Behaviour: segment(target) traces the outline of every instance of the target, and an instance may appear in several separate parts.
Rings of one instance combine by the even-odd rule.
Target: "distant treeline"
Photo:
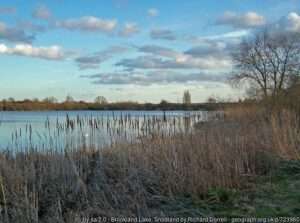
[[[0,111],[26,111],[61,110],[214,110],[219,109],[228,104],[229,103],[193,103],[189,104],[177,103],[171,103],[164,101],[158,104],[150,103],[125,102],[103,103],[87,102],[83,101],[61,102],[57,102],[35,101],[28,100],[18,101],[14,101],[2,100],[0,103]]]

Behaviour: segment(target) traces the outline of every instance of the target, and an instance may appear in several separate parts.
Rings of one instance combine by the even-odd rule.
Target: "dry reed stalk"
[[[281,116],[276,115],[272,115],[271,120],[271,122],[273,138],[274,149],[278,150],[279,155],[286,159],[299,159],[300,157],[300,147],[299,149],[300,141],[300,137],[298,123],[296,114],[294,114],[288,111],[281,111],[283,112],[279,115]]]
[[[94,210],[102,210],[108,213],[123,215],[140,215],[151,214],[151,207],[154,198],[168,197],[168,199],[179,196],[189,196],[197,199],[201,198],[212,188],[238,188],[243,186],[245,179],[261,173],[262,169],[260,160],[265,161],[264,153],[279,155],[285,158],[299,157],[299,136],[294,114],[282,113],[280,117],[273,116],[271,122],[265,119],[252,108],[248,111],[241,107],[239,111],[227,110],[227,116],[235,122],[219,121],[212,124],[203,125],[200,129],[191,131],[175,131],[173,127],[185,122],[166,118],[166,123],[152,117],[143,121],[132,117],[123,117],[119,121],[115,118],[110,120],[85,118],[72,119],[68,117],[67,124],[63,125],[65,129],[58,127],[59,135],[67,134],[70,141],[69,147],[60,144],[62,151],[51,148],[43,150],[30,150],[25,154],[20,152],[13,156],[1,156],[0,170],[3,174],[7,188],[5,200],[14,206],[7,212],[17,219],[26,214],[21,207],[28,206],[24,201],[28,198],[28,203],[32,203],[33,217],[41,221],[54,215],[51,211],[56,210],[55,218],[66,218],[70,219],[77,214],[88,213],[98,213]],[[122,140],[122,134],[130,134],[124,127],[128,121],[127,126],[136,129],[143,126],[145,130],[136,141]],[[110,146],[104,147],[98,147],[94,141],[102,129],[107,129],[108,135],[114,143]],[[93,137],[87,137],[85,146],[79,149],[73,141],[72,131],[78,131],[82,136],[87,128]],[[20,215],[13,216],[15,211]],[[27,190],[26,197],[23,190]],[[247,114],[244,118],[243,113]],[[20,206],[16,205],[19,201]]]
[[[3,181],[3,178],[0,174],[0,185],[1,193],[2,201],[4,208],[4,221],[7,222],[8,222],[8,216],[7,203],[5,189]]]

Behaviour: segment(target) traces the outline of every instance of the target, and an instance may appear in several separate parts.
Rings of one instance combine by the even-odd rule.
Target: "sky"
[[[42,99],[51,95],[63,101],[68,94],[77,100],[93,101],[96,96],[103,96],[112,102],[123,101],[158,102],[163,99],[172,102],[181,102],[184,90],[190,90],[193,102],[204,102],[210,97],[235,100],[244,96],[244,90],[231,87],[227,79],[234,66],[230,56],[231,50],[237,47],[241,41],[263,27],[272,27],[282,31],[300,32],[300,0],[172,0],[45,0],[41,1],[25,0],[0,0],[0,98],[14,97],[16,100],[37,98]]]

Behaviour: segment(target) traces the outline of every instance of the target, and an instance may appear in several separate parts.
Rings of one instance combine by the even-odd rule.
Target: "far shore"
[[[209,111],[214,110],[218,110],[222,109],[226,106],[232,106],[239,103],[237,102],[230,102],[222,103],[224,102],[214,103],[192,103],[188,104],[178,103],[172,103],[164,101],[158,104],[152,103],[123,102],[105,103],[94,103],[82,101],[62,102],[56,102],[34,101],[29,100],[17,101],[10,101],[2,100],[0,103],[0,111],[59,111],[82,110],[96,110],[103,111],[108,110],[112,111],[129,110],[131,111],[135,110],[140,111],[172,111],[176,110],[191,111],[205,110]]]

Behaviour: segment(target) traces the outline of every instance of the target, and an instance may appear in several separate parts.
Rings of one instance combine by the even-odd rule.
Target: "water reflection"
[[[178,132],[186,132],[191,131],[193,125],[197,122],[207,120],[209,116],[215,115],[211,112],[201,111],[186,112],[182,111],[169,111],[165,112],[157,111],[119,111],[115,112],[109,111],[75,111],[69,112],[60,111],[58,112],[0,112],[0,147],[15,151],[38,150],[53,150],[59,152],[67,150],[72,150],[84,147],[90,147],[98,149],[116,143],[124,141],[134,142],[140,138],[155,134],[172,135]]]
[[[183,116],[184,124],[184,128],[185,132],[186,132],[190,131],[191,127],[191,118],[190,114],[185,114],[184,118]]]

